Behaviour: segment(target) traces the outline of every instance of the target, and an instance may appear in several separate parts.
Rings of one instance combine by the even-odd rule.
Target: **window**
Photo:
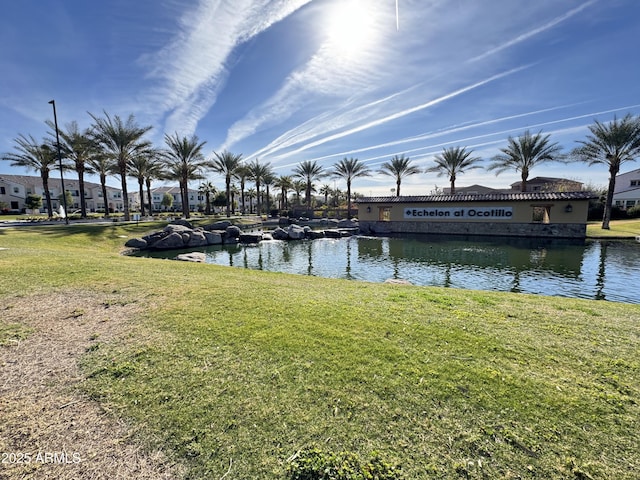
[[[379,221],[390,221],[391,217],[391,208],[389,207],[379,207]]]
[[[13,189],[13,194],[14,192],[16,194],[20,192],[19,188],[14,186]]]
[[[0,187],[0,194],[4,195],[6,194],[6,190],[5,187]]]
[[[551,206],[547,205],[534,205],[532,208],[532,222],[541,223],[547,224],[550,223],[550,210]]]
[[[640,180],[631,180],[630,182],[630,186],[636,186],[640,185]]]
[[[635,206],[635,200],[627,200],[625,206],[625,208],[631,208]]]

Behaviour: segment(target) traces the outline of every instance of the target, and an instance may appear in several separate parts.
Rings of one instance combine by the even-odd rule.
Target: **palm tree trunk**
[[[261,214],[261,206],[260,187],[260,183],[256,181],[256,214],[259,215]]]
[[[129,201],[128,196],[128,191],[126,179],[127,175],[126,164],[125,162],[121,162],[120,168],[121,184],[123,199],[124,221],[130,221]]]
[[[147,198],[148,200],[149,215],[152,216],[153,214],[153,207],[151,189],[151,180],[148,176],[146,179]]]
[[[139,189],[140,203],[141,212],[141,216],[145,215],[144,194],[144,179],[142,178],[138,178]]]
[[[230,212],[231,194],[231,180],[229,176],[227,176],[226,181],[226,199],[227,203],[226,208],[226,215],[228,219],[231,216]]]
[[[182,197],[182,203],[183,215],[186,219],[190,218],[189,198],[188,191],[188,179],[185,175],[182,179],[181,183],[182,185],[181,189]]]
[[[107,194],[106,183],[106,174],[102,173],[100,175],[100,179],[103,198],[105,211],[105,218],[109,218],[109,210]]]
[[[87,214],[85,194],[84,179],[84,170],[83,165],[77,165],[76,167],[78,178],[80,193],[81,218],[86,218]]]
[[[351,220],[351,182],[347,180],[347,219]]]
[[[611,165],[610,170],[609,184],[605,204],[602,227],[600,228],[610,230],[610,225],[611,213],[613,201],[613,197],[615,186],[616,176],[619,169]]]
[[[48,182],[49,176],[48,171],[41,171],[41,175],[45,197],[46,204],[47,208],[48,218],[51,219],[52,217],[52,205],[51,196],[49,190]]]
[[[398,177],[396,184],[396,196],[399,197],[400,195],[401,180]]]

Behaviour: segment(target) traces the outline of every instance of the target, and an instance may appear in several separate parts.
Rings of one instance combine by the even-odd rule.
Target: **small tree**
[[[25,200],[25,206],[27,209],[34,210],[39,210],[42,206],[43,205],[42,196],[35,194],[28,194]]]
[[[161,204],[166,210],[170,209],[173,205],[173,200],[174,200],[172,195],[168,193],[164,193],[161,203]]]

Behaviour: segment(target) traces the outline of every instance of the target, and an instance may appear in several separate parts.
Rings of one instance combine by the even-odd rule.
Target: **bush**
[[[640,218],[640,205],[629,208],[627,211],[627,214],[629,218]]]
[[[298,453],[287,468],[287,479],[292,480],[401,480],[405,478],[402,473],[400,467],[391,465],[382,460],[375,452],[368,462],[364,462],[355,454],[350,452],[330,453],[324,452],[316,448],[312,448]]]

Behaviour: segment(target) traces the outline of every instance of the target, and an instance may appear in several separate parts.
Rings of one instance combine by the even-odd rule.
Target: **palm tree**
[[[272,169],[270,163],[268,162],[265,164],[260,164],[259,160],[256,159],[247,165],[248,173],[249,173],[248,177],[255,182],[256,187],[257,209],[257,214],[261,216],[261,206],[260,187],[264,180],[267,175],[272,175]]]
[[[301,197],[301,192],[306,189],[306,182],[302,180],[294,180],[292,186],[293,191],[294,189],[296,200],[296,205],[300,205],[301,203],[300,199]]]
[[[104,111],[104,118],[99,118],[90,113],[94,123],[91,129],[91,134],[100,145],[105,153],[115,161],[121,180],[125,221],[130,221],[129,203],[127,185],[127,174],[129,161],[140,152],[149,148],[151,144],[141,138],[153,127],[149,126],[140,127],[136,122],[133,114],[129,115],[125,123],[117,114],[112,118]]]
[[[634,117],[629,113],[619,121],[615,116],[613,121],[608,124],[603,124],[596,120],[594,125],[588,126],[591,134],[587,136],[587,140],[577,142],[582,145],[571,152],[572,157],[580,161],[586,162],[590,165],[601,164],[608,166],[609,172],[609,184],[606,198],[603,218],[602,229],[609,229],[610,217],[616,178],[622,164],[633,160],[640,155],[640,117]]]
[[[128,175],[133,178],[137,179],[139,189],[140,203],[140,210],[141,216],[145,216],[144,193],[144,181],[146,173],[146,169],[149,162],[146,155],[139,154],[129,160],[128,171]]]
[[[211,215],[211,196],[216,194],[217,190],[213,184],[209,180],[201,184],[198,189],[199,193],[205,196],[205,215]]]
[[[238,180],[240,184],[241,206],[241,211],[244,215],[245,211],[245,188],[246,180],[249,175],[249,168],[245,165],[241,165],[235,170],[234,177]]]
[[[149,164],[147,167],[145,178],[145,182],[147,193],[149,211],[149,215],[153,215],[153,203],[151,191],[151,184],[152,180],[159,180],[166,177],[166,171],[164,167],[164,163],[161,161],[162,155],[162,151],[154,150],[152,155],[149,156]]]
[[[165,134],[165,143],[169,147],[165,155],[170,163],[169,170],[173,172],[178,178],[181,192],[183,216],[189,219],[190,211],[189,206],[188,181],[205,178],[199,173],[204,167],[209,166],[209,162],[205,160],[202,150],[206,142],[200,142],[196,135],[180,137],[177,132],[172,136]]]
[[[76,121],[72,121],[66,127],[66,131],[58,129],[58,133],[61,140],[60,148],[63,157],[72,161],[78,176],[80,199],[81,217],[86,218],[87,214],[84,181],[84,174],[88,173],[86,165],[90,158],[95,155],[98,149],[95,140],[91,137],[91,133],[90,129],[80,130]],[[47,119],[46,124],[55,131],[55,123]],[[55,132],[51,135],[55,137]]]
[[[329,184],[325,184],[320,188],[319,193],[324,196],[324,204],[328,206],[328,198],[332,191],[332,189],[330,185]]]
[[[2,156],[2,160],[10,161],[12,166],[21,167],[39,172],[42,180],[48,217],[52,218],[52,205],[50,192],[48,182],[51,169],[55,167],[57,155],[54,149],[48,144],[37,142],[33,136],[29,135],[29,138],[21,134],[13,140],[17,145],[13,148],[17,151],[6,153]]]
[[[275,183],[276,177],[273,171],[269,171],[263,178],[263,182],[265,186],[266,192],[266,211],[267,217],[269,217],[270,209],[270,196],[269,187]]]
[[[390,162],[386,162],[381,165],[379,172],[386,175],[394,177],[396,181],[396,196],[400,196],[401,181],[404,177],[417,174],[421,172],[421,169],[411,164],[411,160],[403,155],[399,157],[397,155],[392,158]]]
[[[240,164],[242,156],[241,154],[233,154],[225,150],[220,154],[214,152],[215,158],[212,164],[212,167],[216,172],[225,176],[226,192],[227,205],[226,208],[226,216],[230,218],[231,190],[231,180]]]
[[[333,176],[340,177],[346,180],[347,186],[347,218],[351,219],[351,185],[353,179],[360,177],[370,176],[371,172],[368,167],[357,159],[352,158],[348,159],[345,157],[344,159],[335,164],[332,172]]]
[[[87,161],[87,165],[91,172],[99,175],[102,193],[102,197],[104,201],[105,213],[105,218],[109,218],[109,209],[106,185],[106,180],[107,176],[112,174],[117,168],[114,161],[109,156],[102,152],[98,151],[94,156],[90,157]]]
[[[531,169],[535,166],[543,162],[556,161],[562,159],[561,148],[557,143],[549,143],[550,135],[544,136],[540,133],[533,135],[527,129],[523,135],[516,139],[508,137],[509,146],[500,150],[503,154],[498,154],[493,159],[493,163],[487,168],[490,170],[496,170],[496,175],[507,170],[514,169],[521,172],[521,192],[527,192],[527,180]]]
[[[275,186],[281,190],[281,210],[288,210],[288,191],[293,188],[293,180],[291,176],[283,175],[276,179]]]
[[[447,175],[450,182],[450,194],[455,195],[455,183],[457,176],[467,170],[479,168],[481,167],[477,164],[481,161],[481,157],[472,157],[473,150],[468,150],[464,147],[453,147],[449,148],[444,148],[442,153],[434,156],[435,165],[426,169],[424,173],[437,172],[437,176]]]
[[[305,181],[305,201],[308,209],[311,209],[311,196],[313,181],[318,180],[324,176],[324,169],[322,166],[318,165],[316,161],[303,161],[293,169],[294,176],[301,178]]]
[[[249,188],[246,192],[247,197],[249,198],[250,208],[250,212],[252,215],[253,211],[253,199],[257,197],[256,190],[253,188]]]

